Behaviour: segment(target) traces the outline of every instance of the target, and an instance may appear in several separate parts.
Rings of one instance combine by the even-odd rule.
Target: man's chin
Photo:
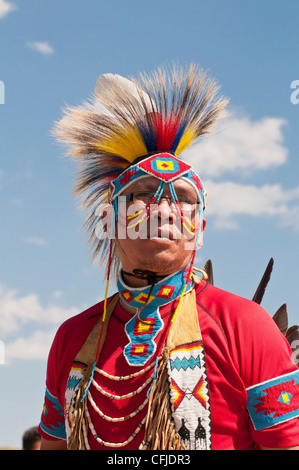
[[[138,267],[142,269],[148,270],[154,272],[160,276],[167,276],[172,273],[176,272],[188,265],[191,259],[192,255],[192,251],[180,250],[181,257],[176,255],[175,251],[177,250],[172,250],[173,246],[171,243],[175,243],[170,241],[170,243],[158,241],[156,243],[153,239],[151,246],[151,249],[145,252],[143,257],[139,258]]]
[[[165,248],[169,247],[180,251],[193,251],[195,244],[194,236],[191,240],[185,239],[184,241],[178,238],[171,237],[159,235],[157,236],[153,236],[149,238],[143,239],[145,252],[154,246],[159,247]],[[177,256],[180,253],[176,252],[173,256]]]
[[[154,236],[156,237],[152,237],[146,241],[149,243],[160,245],[173,245],[177,242],[175,240],[170,238],[159,236]]]

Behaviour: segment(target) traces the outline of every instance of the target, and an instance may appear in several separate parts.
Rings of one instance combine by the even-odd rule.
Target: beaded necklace
[[[118,282],[118,290],[121,298],[126,305],[136,308],[140,311],[126,324],[125,329],[129,342],[124,349],[124,356],[129,365],[134,366],[144,366],[155,353],[156,349],[155,339],[164,326],[164,324],[161,318],[159,308],[164,305],[179,298],[184,294],[192,289],[193,284],[188,275],[190,268],[190,264],[187,267],[173,274],[166,277],[154,284],[138,288],[132,288],[125,284],[121,273],[119,273]]]
[[[119,273],[118,288],[120,296],[127,305],[138,308],[143,307],[140,319],[137,314],[125,324],[125,329],[129,342],[124,349],[124,356],[129,366],[142,366],[140,370],[124,376],[114,376],[95,366],[90,382],[96,391],[114,401],[129,399],[135,397],[148,387],[146,395],[132,412],[124,416],[112,417],[104,413],[96,403],[89,386],[86,392],[87,402],[98,416],[105,421],[116,423],[120,423],[135,417],[149,405],[149,393],[157,377],[158,366],[163,358],[163,354],[146,365],[156,350],[155,338],[165,325],[160,315],[159,307],[178,299],[186,288],[186,279],[189,267],[187,267],[157,282],[154,286],[147,286],[140,288],[132,288],[124,283],[121,272]],[[103,440],[98,434],[87,406],[86,407],[86,425],[83,429],[85,444],[88,440],[88,427],[94,439],[102,446],[116,448],[126,447],[139,433],[146,421],[146,414],[133,432],[125,441],[114,443]],[[137,388],[126,394],[119,395],[105,391],[99,382],[101,376],[116,382],[128,382],[135,378],[140,377],[151,370],[149,377]],[[187,292],[191,290],[193,286],[192,280],[187,287]],[[145,355],[139,355],[142,347]]]
[[[92,379],[92,384],[95,389],[112,400],[123,400],[135,397],[148,387],[149,387],[145,399],[140,403],[136,409],[127,415],[118,417],[112,417],[105,414],[95,402],[90,389],[87,391],[87,395],[86,397],[88,402],[99,417],[105,421],[116,423],[120,423],[135,417],[138,414],[148,405],[149,399],[149,392],[153,382],[156,378],[156,372],[158,365],[162,358],[162,355],[146,367],[135,373],[124,376],[114,376],[96,367],[94,371],[100,375],[102,375],[111,380],[120,382],[129,381],[144,374],[154,368],[154,372],[146,379],[142,385],[135,390],[129,393],[121,395],[112,394],[106,391],[100,386],[95,378]],[[101,445],[106,447],[117,448],[124,447],[130,443],[138,434],[143,427],[146,421],[146,414],[137,426],[133,433],[125,440],[121,442],[114,443],[103,440],[98,434],[93,423],[87,405],[86,407],[86,414],[88,426],[94,439]],[[85,443],[88,443],[88,432],[86,426],[83,430]],[[89,443],[87,448],[90,448]]]

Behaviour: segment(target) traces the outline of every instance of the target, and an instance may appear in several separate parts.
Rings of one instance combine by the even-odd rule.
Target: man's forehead
[[[124,192],[132,192],[132,190],[152,190],[150,189],[156,190],[161,182],[161,179],[151,176],[144,176],[135,181],[128,185],[128,186]],[[195,189],[193,188],[191,183],[181,176],[172,182],[175,189],[179,189],[190,192],[191,191],[195,193]],[[168,185],[166,182],[166,189]]]

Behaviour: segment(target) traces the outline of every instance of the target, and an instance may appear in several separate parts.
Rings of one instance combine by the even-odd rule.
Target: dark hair
[[[36,442],[41,440],[41,437],[39,433],[38,432],[38,427],[36,426],[33,427],[25,431],[23,435],[23,449],[26,450],[32,450],[33,448],[33,444]]]

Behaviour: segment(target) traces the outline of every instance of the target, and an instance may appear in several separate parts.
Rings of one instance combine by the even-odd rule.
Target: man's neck
[[[155,284],[166,278],[170,274],[157,274],[151,271],[145,270],[137,269],[132,272],[133,273],[122,270],[122,277],[125,283],[129,286],[133,288],[137,288]]]
[[[144,279],[138,278],[134,276],[129,275],[129,274],[122,271],[122,276],[124,281],[128,286],[133,287],[141,287],[149,285],[147,279]]]
[[[120,304],[124,310],[135,315],[140,308],[146,308],[147,300],[145,305],[142,307],[144,302],[144,298],[149,299],[150,307],[155,308],[177,298],[182,292],[186,283],[189,284],[186,273],[187,267],[186,267],[171,274],[158,275],[150,271],[142,270],[134,270],[130,272],[122,270],[119,274],[118,283],[118,288],[120,295]],[[192,281],[189,286],[192,287]]]
[[[121,296],[120,298],[119,301],[120,304],[123,309],[124,310],[129,313],[133,315],[135,315],[137,312],[137,308],[135,308],[130,306],[122,300]]]

